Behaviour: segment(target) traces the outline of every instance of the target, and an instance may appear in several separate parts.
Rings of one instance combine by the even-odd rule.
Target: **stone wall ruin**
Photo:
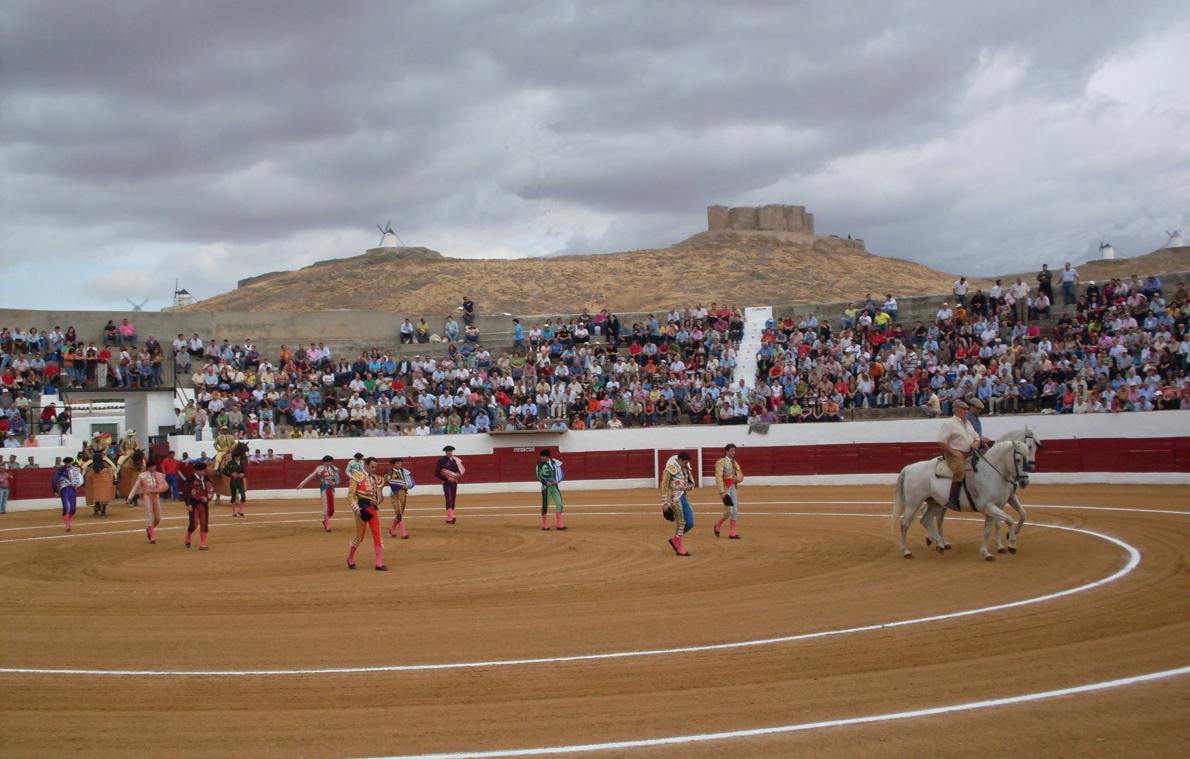
[[[757,207],[728,207],[717,205],[707,207],[708,223],[708,231],[777,231],[796,232],[815,235],[813,214],[807,213],[804,206],[790,205],[768,205]]]

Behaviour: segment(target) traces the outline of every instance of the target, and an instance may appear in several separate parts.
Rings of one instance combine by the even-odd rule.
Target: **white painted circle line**
[[[1130,573],[1140,564],[1141,555],[1138,549],[1116,537],[1084,528],[1033,523],[1035,527],[1085,534],[1109,542],[1126,552],[1128,559],[1123,567],[1106,577],[1075,587],[1025,599],[971,609],[902,620],[769,638],[663,649],[650,649],[552,657],[360,667],[240,670],[128,670],[21,668],[0,668],[0,674],[130,677],[233,677],[298,676],[449,670],[537,665],[697,653],[768,646],[896,628],[967,617],[1036,604],[1088,591],[1119,580]],[[852,517],[889,519],[885,514],[869,514],[814,512],[767,513],[771,515]],[[966,518],[960,521],[980,522],[984,520]]]
[[[404,755],[392,755],[373,759],[495,759],[499,757],[513,757],[536,756],[647,748],[767,736],[959,713],[1034,702],[1107,690],[1163,680],[1190,674],[1190,665],[1176,668],[1111,680],[1064,688],[958,704],[847,718],[740,730],[588,744],[579,744],[549,747]]]
[[[1152,514],[1175,516],[1190,516],[1190,511],[1126,507],[1070,505],[1066,504],[1026,504],[1026,508],[1061,509]],[[864,500],[771,500],[767,501],[748,501],[747,506],[784,505],[865,505],[888,506],[888,501]],[[262,517],[296,515],[308,515],[306,520],[287,520],[291,522],[310,521],[317,523],[321,521],[321,512],[313,510],[296,511],[267,511],[248,514],[249,521],[259,522]],[[472,516],[492,516],[485,514],[474,514],[478,511],[504,511],[537,514],[536,507],[528,505],[522,506],[479,505],[467,507],[466,514]],[[608,512],[586,512],[584,508],[611,506],[624,506],[655,507],[653,502],[633,502],[618,504],[571,504],[569,508],[577,514],[600,515]],[[48,524],[0,528],[0,533],[60,529],[59,524]],[[143,518],[133,516],[135,507],[129,507],[128,513],[131,518],[96,522],[93,524],[144,524]],[[443,512],[442,507],[407,507],[405,514],[424,513],[437,515]],[[115,532],[81,532],[68,535],[51,535],[46,538],[64,538],[103,534],[119,534]],[[219,525],[235,525],[248,523],[221,521],[228,514],[211,514],[211,519],[220,519]],[[695,501],[691,504],[696,507],[719,506],[718,501]],[[174,521],[187,520],[185,516],[164,515],[161,521]],[[752,512],[748,516],[763,516],[782,512]],[[20,539],[5,539],[0,542],[21,542]],[[80,527],[92,525],[88,520],[79,523]],[[647,512],[629,512],[633,514],[642,514]],[[49,513],[55,509],[44,509]],[[624,512],[615,512],[618,516]]]

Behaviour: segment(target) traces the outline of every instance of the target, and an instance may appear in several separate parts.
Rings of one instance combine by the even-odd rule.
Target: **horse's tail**
[[[897,524],[904,514],[906,504],[905,502],[904,483],[906,475],[906,469],[902,468],[897,480],[894,496],[894,505],[892,513],[892,525],[895,530]]]

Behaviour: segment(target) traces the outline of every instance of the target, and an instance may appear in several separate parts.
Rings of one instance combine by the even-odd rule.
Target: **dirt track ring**
[[[1123,550],[1129,558],[1123,568],[1101,579],[1059,591],[1009,602],[923,617],[774,637],[694,646],[648,649],[537,658],[355,667],[234,670],[116,670],[65,668],[0,667],[0,674],[129,677],[264,677],[330,675],[389,672],[407,672],[524,666],[656,656],[669,656],[787,644],[808,640],[849,635],[967,617],[1042,603],[1088,591],[1117,581],[1132,572],[1142,562],[1139,549],[1115,537],[1087,529],[1058,525],[1034,523],[1030,526],[1085,534],[1107,542]],[[873,518],[887,519],[884,515],[843,512],[764,512],[765,516]],[[983,520],[965,517],[951,517],[951,522],[969,522],[982,524]],[[288,523],[298,520],[258,520],[253,524]],[[108,536],[128,531],[102,533]]]
[[[1029,522],[1029,525],[1050,531],[1069,533],[1082,533],[1106,542],[1117,551],[1122,551],[1126,561],[1121,567],[1119,558],[1115,558],[1115,569],[1100,576],[1089,571],[1083,572],[1077,585],[1018,600],[999,603],[990,603],[986,602],[977,608],[911,617],[886,622],[825,629],[821,628],[813,632],[800,633],[792,635],[780,635],[757,639],[747,639],[719,638],[729,642],[715,642],[711,644],[657,648],[634,648],[630,650],[570,655],[557,655],[550,657],[511,658],[469,661],[462,660],[442,661],[438,663],[386,665],[382,666],[294,667],[290,669],[250,669],[236,670],[218,669],[172,670],[158,669],[113,669],[109,670],[93,669],[54,669],[54,667],[5,667],[0,670],[0,677],[4,677],[15,686],[29,679],[30,687],[39,690],[45,689],[47,698],[53,698],[49,694],[66,689],[80,689],[84,692],[103,687],[97,684],[93,686],[86,684],[106,682],[116,688],[112,682],[113,678],[144,678],[136,688],[155,688],[148,693],[157,692],[156,686],[150,686],[149,683],[194,683],[186,685],[188,689],[203,683],[219,683],[221,678],[236,678],[243,686],[245,693],[256,691],[262,692],[263,685],[255,685],[253,678],[263,678],[262,683],[280,677],[292,685],[284,686],[289,694],[301,694],[309,689],[322,690],[315,687],[314,683],[333,682],[322,676],[353,675],[360,673],[386,673],[403,672],[408,673],[410,680],[402,678],[401,682],[418,692],[425,691],[426,677],[437,677],[436,672],[445,678],[450,671],[488,671],[490,675],[482,675],[483,683],[495,684],[490,686],[497,686],[520,682],[520,678],[524,678],[528,684],[523,692],[529,694],[541,685],[535,683],[549,682],[553,679],[573,677],[565,674],[572,671],[572,667],[585,663],[592,664],[604,663],[609,664],[617,660],[635,660],[644,665],[649,661],[679,661],[677,666],[682,667],[690,654],[759,650],[765,647],[772,647],[812,641],[839,638],[846,636],[856,635],[856,646],[867,649],[872,647],[871,640],[866,636],[858,636],[859,633],[874,633],[896,629],[921,629],[924,633],[928,623],[950,620],[962,620],[981,615],[989,615],[992,619],[1008,621],[1021,619],[1015,615],[1005,617],[1001,615],[995,615],[996,611],[1001,611],[1026,607],[1031,607],[1036,610],[1029,620],[1039,614],[1047,619],[1058,616],[1058,611],[1052,607],[1039,607],[1038,604],[1079,594],[1114,583],[1130,575],[1141,566],[1141,550],[1127,541],[1110,534],[1086,528],[1063,525],[1047,525],[1047,523]],[[976,691],[976,695],[991,691],[995,694],[1014,694],[1010,695],[971,701],[961,689],[954,695],[959,697],[942,696],[945,705],[925,705],[921,708],[913,708],[896,711],[884,710],[874,714],[872,709],[866,709],[862,707],[841,707],[827,712],[823,717],[841,714],[861,714],[866,716],[848,716],[841,719],[823,719],[790,723],[782,723],[781,716],[774,720],[774,715],[752,715],[745,721],[762,727],[743,729],[709,730],[709,732],[700,732],[677,735],[665,735],[647,738],[651,734],[656,735],[657,724],[646,721],[643,726],[630,723],[615,730],[616,733],[647,737],[628,740],[612,741],[603,740],[607,734],[585,735],[581,732],[576,735],[579,740],[569,740],[569,734],[534,735],[530,726],[507,735],[503,735],[499,742],[514,740],[526,748],[499,748],[469,752],[427,754],[423,753],[400,753],[406,757],[427,757],[432,754],[438,757],[511,757],[515,755],[536,755],[599,751],[614,751],[614,749],[642,749],[680,745],[689,745],[692,752],[697,745],[705,744],[709,741],[733,741],[741,739],[758,739],[766,736],[799,733],[826,728],[839,728],[848,726],[871,725],[891,721],[917,719],[937,715],[959,714],[1011,705],[1051,700],[1061,697],[1127,688],[1134,685],[1142,685],[1185,675],[1190,672],[1190,667],[1182,666],[1170,668],[1164,660],[1159,663],[1167,665],[1161,669],[1151,666],[1146,667],[1144,661],[1139,661],[1130,665],[1122,663],[1130,672],[1143,671],[1145,675],[1130,675],[1123,677],[1095,677],[1095,670],[1073,664],[1069,665],[1058,678],[1040,679],[1038,671],[1033,673],[1032,682],[1023,690],[1007,689],[1003,682],[989,687],[986,683],[981,690]],[[960,566],[964,567],[964,577],[979,577],[985,572],[996,572],[992,577],[999,576],[996,566],[985,565],[981,562],[975,562],[975,557],[965,551],[959,556],[948,556],[944,558],[933,557],[926,560],[922,565],[938,563],[938,567],[931,567],[940,571],[943,565],[947,571],[957,570]],[[842,514],[835,512],[763,512],[749,514],[750,524],[755,525],[762,519],[778,519],[784,522],[789,522],[789,516],[829,517],[869,517],[869,519],[888,519],[886,514],[862,514],[852,513]],[[439,733],[437,740],[430,740],[428,747],[446,744],[491,746],[490,736],[486,738],[453,733]],[[343,744],[335,748],[327,748],[327,751],[340,754],[347,753],[359,755],[376,754],[375,748],[380,746],[373,744],[374,751],[361,750],[358,746],[354,748]],[[221,524],[218,528],[220,540],[227,540],[217,545],[217,551],[232,547],[231,531]],[[1070,609],[1077,619],[1086,614],[1079,614],[1079,611],[1098,606],[1099,601],[1085,601],[1074,604]],[[1120,509],[1104,507],[1069,507],[1064,504],[1063,508],[1076,508],[1114,510],[1132,510],[1170,515],[1175,514],[1154,509]],[[796,655],[797,659],[821,654],[821,647],[815,647],[808,651],[798,647],[787,650],[793,655],[793,651],[804,651]],[[646,666],[641,670],[634,666],[631,672],[663,672],[670,669],[671,664]],[[1128,583],[1129,588],[1145,590],[1146,586],[1141,582],[1145,575],[1153,575],[1153,569],[1138,573],[1138,581]],[[1019,626],[1010,625],[1007,629],[1001,621],[985,623],[977,628],[987,628],[993,631],[1001,631]],[[1104,599],[1110,608],[1119,606],[1120,590]],[[241,526],[254,527],[263,525],[266,520],[261,517],[254,517]],[[1111,556],[1101,551],[1096,552],[1101,561],[1094,565],[1102,571],[1108,566],[1103,561],[1103,556]],[[712,539],[703,545],[703,557],[709,556],[709,547],[719,548]],[[458,680],[462,675],[449,677],[451,684],[457,688],[458,684],[472,682],[468,679]],[[739,751],[750,752],[749,746],[754,744],[736,744],[732,742],[732,746]],[[1154,544],[1159,564],[1165,559],[1161,554],[1162,545]],[[702,657],[695,659],[704,665],[710,661],[720,660],[714,657]],[[1022,559],[1013,558],[1004,563],[1004,569],[1011,567]],[[909,636],[908,641],[926,640],[921,633]],[[640,512],[613,512],[612,515],[624,515],[641,516]],[[588,513],[579,510],[577,524],[582,525],[583,517]],[[1183,650],[1176,647],[1165,650],[1167,660],[1171,651],[1176,653]],[[779,675],[775,675],[774,686],[780,686],[784,681]],[[655,551],[656,546],[652,546],[652,542],[656,542],[656,534],[645,547]],[[477,520],[486,515],[468,514],[468,520]],[[307,518],[299,520],[276,520],[280,522],[312,522]],[[1054,688],[1054,683],[1073,683],[1065,688]],[[509,553],[506,558],[514,560],[523,554]],[[1150,566],[1150,558],[1147,553],[1148,549],[1146,544],[1145,567]],[[141,532],[137,529],[129,529],[129,531],[118,531],[113,534]],[[700,722],[700,727],[717,727],[712,723]],[[415,538],[421,538],[432,531],[415,533]],[[33,537],[29,540],[58,539],[54,537]],[[1027,551],[1029,560],[1035,560],[1030,546]],[[601,671],[604,667],[600,666],[588,671],[592,673]],[[708,532],[707,523],[703,521],[700,528]],[[345,538],[344,531],[338,531],[337,538]],[[14,698],[20,698],[16,691],[12,691],[10,695]],[[696,507],[710,508],[710,504],[700,504]],[[112,562],[118,562],[120,555],[119,551]],[[508,672],[508,677],[498,675],[501,671]],[[836,537],[840,531],[836,528],[833,533],[832,537]],[[136,546],[137,554],[143,557],[139,546]],[[728,657],[724,661],[738,661],[732,657]],[[196,678],[187,680],[172,680],[175,678]],[[332,742],[326,742],[325,746],[337,746]],[[893,571],[902,565],[897,561]],[[1083,582],[1090,577],[1098,577],[1088,582]],[[664,688],[664,683],[657,683],[658,688]],[[719,744],[719,748],[729,751],[724,745]],[[754,542],[749,541],[746,545],[755,546]],[[126,568],[118,565],[117,569],[122,571]],[[1053,589],[1055,584],[1050,584],[1047,589]],[[1065,609],[1067,604],[1061,604],[1060,609]],[[530,541],[527,545],[540,545]],[[759,506],[763,503],[753,503],[752,506]],[[594,532],[590,532],[589,537],[594,538]],[[861,645],[859,640],[869,640]],[[815,501],[814,503],[827,503],[824,501]],[[962,520],[979,522],[983,520]],[[827,690],[827,695],[831,694],[832,690]],[[427,741],[419,741],[423,746]],[[489,516],[502,516],[496,513]],[[584,535],[580,530],[577,535]],[[523,540],[518,537],[518,544]],[[262,551],[269,551],[266,546]],[[0,576],[0,581],[7,578]],[[965,572],[972,567],[973,571]],[[482,732],[477,735],[488,735]],[[174,684],[167,688],[175,688]],[[782,655],[781,659],[789,658]],[[63,683],[61,686],[54,683]],[[130,511],[130,516],[135,515]],[[944,689],[950,691],[955,689]],[[1086,673],[1091,673],[1082,677]]]

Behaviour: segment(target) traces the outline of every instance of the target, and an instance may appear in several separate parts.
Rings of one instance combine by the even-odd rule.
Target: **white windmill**
[[[1181,230],[1175,230],[1171,231],[1167,230],[1167,240],[1163,248],[1173,248],[1184,247],[1186,244]]]
[[[1116,256],[1116,252],[1113,246],[1108,242],[1100,244],[1099,248],[1101,257],[1104,260],[1113,260]]]
[[[390,220],[382,229],[379,224],[377,227],[382,236],[377,248],[405,247],[397,234],[392,229]]]
[[[173,299],[173,303],[174,307],[181,307],[190,305],[196,302],[195,297],[185,289],[179,287],[179,282],[176,278],[175,283],[175,289]]]

